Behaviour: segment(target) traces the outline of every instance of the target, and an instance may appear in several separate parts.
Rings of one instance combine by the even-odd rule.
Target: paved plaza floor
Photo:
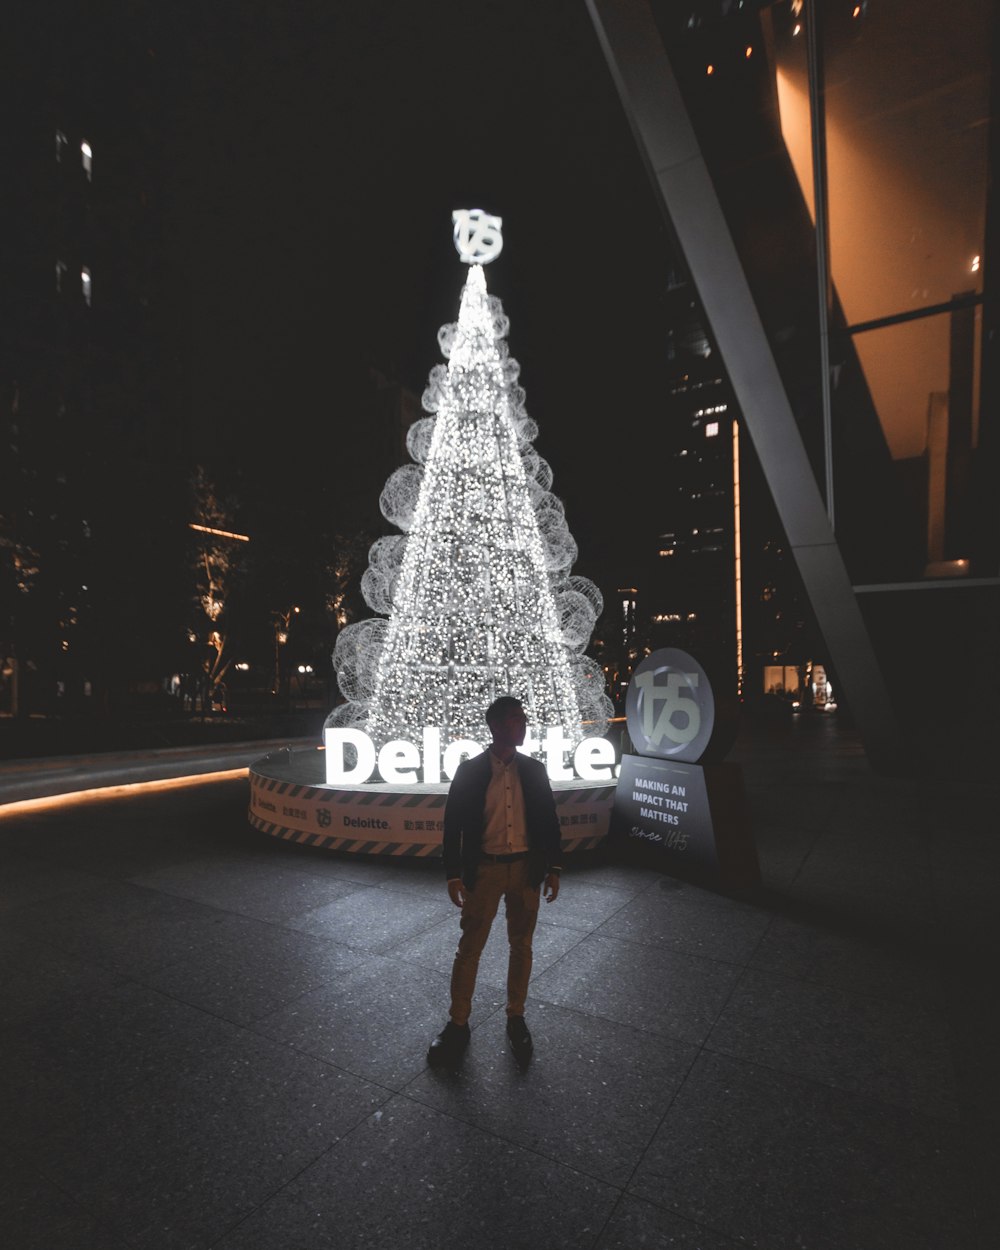
[[[35,811],[0,811],[0,1048],[0,1229],[10,1250],[339,1250],[425,1247],[726,1250],[984,1250],[997,1244],[997,1128],[998,782],[876,778],[849,732],[808,723],[742,737],[732,757],[742,763],[765,885],[750,897],[729,897],[597,854],[567,865],[559,900],[542,908],[528,1013],[536,1053],[522,1070],[507,1048],[503,1031],[504,933],[498,922],[483,959],[470,1048],[457,1072],[427,1068],[425,1048],[446,1019],[448,973],[459,929],[438,862],[363,861],[269,839],[246,824],[247,781],[239,778]]]

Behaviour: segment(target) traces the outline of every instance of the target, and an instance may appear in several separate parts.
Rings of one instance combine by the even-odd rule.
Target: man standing
[[[432,1043],[427,1056],[430,1063],[449,1062],[460,1056],[470,1040],[469,1018],[479,961],[502,897],[504,901],[510,948],[507,987],[507,1036],[519,1061],[529,1057],[533,1043],[523,1015],[532,962],[532,943],[543,881],[546,901],[552,903],[559,893],[560,830],[550,783],[543,763],[516,751],[526,736],[526,716],[520,700],[508,695],[494,700],[485,715],[493,739],[487,752],[460,763],[450,788],[444,815],[443,854],[449,897],[462,911],[461,936],[452,971],[450,1020]]]

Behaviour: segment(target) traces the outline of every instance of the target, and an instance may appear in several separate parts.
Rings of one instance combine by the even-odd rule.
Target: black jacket
[[[472,888],[476,880],[485,822],[485,800],[492,772],[490,753],[486,752],[460,763],[449,790],[444,815],[443,858],[447,878],[461,877],[466,886]],[[545,766],[539,761],[517,751],[516,760],[523,793],[529,848],[529,880],[532,886],[540,885],[549,867],[561,863],[561,834],[553,794]]]

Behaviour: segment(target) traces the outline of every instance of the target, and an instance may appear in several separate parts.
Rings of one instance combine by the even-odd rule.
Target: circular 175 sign
[[[629,735],[637,754],[692,763],[696,763],[710,753],[716,756],[724,754],[733,741],[736,719],[729,714],[718,715],[712,684],[706,671],[698,661],[684,650],[668,648],[653,652],[637,666],[630,681],[626,697],[626,718]]]

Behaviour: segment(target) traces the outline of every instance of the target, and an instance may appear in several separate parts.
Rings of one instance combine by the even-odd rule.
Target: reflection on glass
[[[851,340],[891,458],[893,474],[911,513],[907,528],[913,544],[898,552],[899,566],[891,570],[897,577],[964,575],[970,568],[954,563],[968,558],[972,539],[969,529],[975,478],[973,471],[978,441],[980,308],[967,308],[858,334]],[[834,372],[834,415],[837,422],[850,423],[855,417],[856,391],[849,396],[836,366]],[[848,488],[839,495],[848,510],[855,505]],[[848,463],[837,468],[850,475],[854,470]]]
[[[954,7],[927,0],[891,0],[864,8],[856,19],[843,4],[822,4],[828,189],[832,276],[848,324],[946,302],[963,290],[980,291],[986,192],[990,0],[965,0],[958,21]],[[809,154],[808,91],[800,37],[792,36],[792,21],[775,20],[775,53],[782,132],[806,200],[812,208],[812,175]]]

